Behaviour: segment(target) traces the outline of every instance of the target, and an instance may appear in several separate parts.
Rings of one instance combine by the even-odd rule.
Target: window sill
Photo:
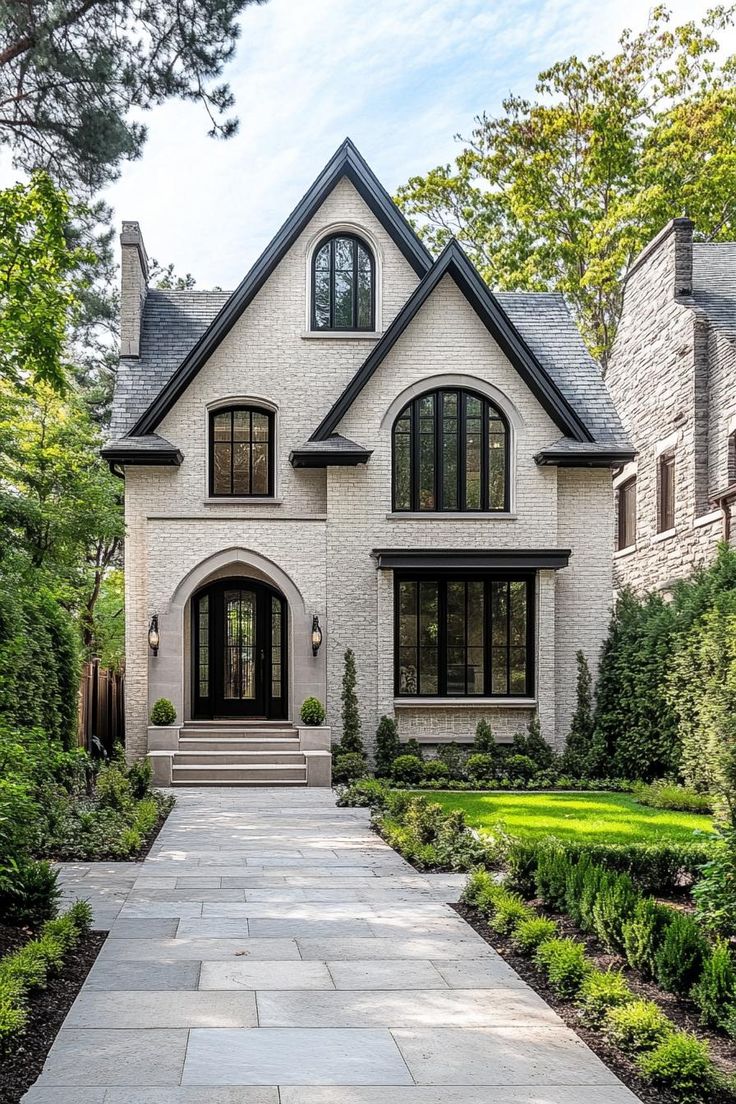
[[[455,708],[517,708],[522,709],[535,708],[537,704],[537,698],[515,697],[502,698],[496,697],[446,697],[442,698],[418,696],[414,698],[402,697],[394,698],[393,704],[395,709],[410,708],[436,708],[440,709]]]
[[[394,511],[386,514],[387,520],[419,520],[444,521],[464,521],[469,520],[480,521],[517,520],[517,514],[510,512],[486,511],[466,511],[462,512],[442,511]]]
[[[719,509],[697,517],[693,520],[693,528],[698,528],[706,526],[722,520],[723,516],[723,512]]]
[[[237,505],[260,506],[278,506],[282,505],[283,499],[265,496],[218,496],[216,497],[206,497],[203,501],[204,506],[228,506]]]
[[[676,528],[672,528],[655,534],[651,539],[653,544],[662,542],[675,536],[677,532]]]
[[[379,340],[383,335],[380,331],[352,331],[348,330],[342,331],[335,330],[329,331],[313,331],[304,331],[301,335],[302,340],[365,340],[374,342]]]
[[[633,554],[637,551],[637,547],[636,543],[615,551],[613,555],[614,560],[625,558]]]

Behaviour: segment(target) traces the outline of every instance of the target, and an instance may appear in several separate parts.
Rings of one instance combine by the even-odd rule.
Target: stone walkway
[[[110,934],[49,1055],[41,1078],[25,1098],[25,1104],[591,1104],[636,1104],[636,1099],[547,1006],[445,902],[457,899],[463,877],[418,874],[369,830],[367,811],[336,809],[329,790],[178,790],[177,805],[144,864],[69,864],[62,873],[67,897],[86,896]]]

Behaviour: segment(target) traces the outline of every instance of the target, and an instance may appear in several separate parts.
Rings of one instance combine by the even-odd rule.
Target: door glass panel
[[[198,638],[198,692],[200,697],[205,698],[209,697],[209,595],[204,595],[199,599],[197,628]]]
[[[251,590],[227,590],[224,595],[224,698],[231,700],[254,700],[256,682],[255,673],[255,622],[256,618],[255,595]]]
[[[282,633],[283,629],[282,620],[282,608],[280,599],[272,595],[271,604],[271,698],[276,699],[282,699]]]

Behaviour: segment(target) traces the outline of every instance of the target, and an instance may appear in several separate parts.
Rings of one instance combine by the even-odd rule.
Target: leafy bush
[[[397,757],[392,764],[392,778],[399,783],[413,785],[417,785],[423,778],[425,765],[423,760],[415,755],[405,754]]]
[[[523,841],[514,841],[509,848],[507,854],[507,876],[506,883],[509,888],[519,893],[526,899],[530,899],[534,896],[536,889],[535,878],[539,852],[539,844]]]
[[[385,715],[380,720],[376,730],[375,747],[375,754],[376,776],[381,777],[386,777],[390,775],[393,761],[399,756],[401,748],[396,720]]]
[[[666,1037],[649,1052],[641,1055],[637,1060],[637,1065],[646,1081],[669,1092],[682,1104],[705,1104],[712,1096],[716,1083],[716,1073],[710,1058],[708,1044],[685,1032],[676,1031]]]
[[[512,745],[514,753],[523,755],[530,759],[535,765],[535,773],[552,768],[555,762],[555,755],[552,748],[542,736],[539,714],[535,711],[527,727],[526,733],[515,733]]]
[[[318,726],[323,724],[326,715],[324,707],[320,701],[314,695],[306,698],[302,704],[300,712],[300,717],[303,724],[309,726]]]
[[[489,925],[500,934],[509,934],[519,922],[533,919],[535,914],[525,902],[516,894],[505,891],[497,895],[494,900],[494,911]]]
[[[578,858],[586,854],[594,865],[629,875],[638,889],[645,893],[670,896],[681,893],[700,876],[700,871],[713,856],[717,845],[710,841],[681,843],[668,841],[644,843],[618,844],[559,841],[558,846],[563,847],[571,858]]]
[[[366,807],[380,809],[384,807],[388,796],[388,791],[384,783],[377,779],[367,777],[358,779],[341,790],[337,799],[337,806],[342,807]]]
[[[699,880],[694,887],[692,895],[695,902],[698,918],[703,925],[712,931],[728,936],[736,933],[736,828],[728,828],[722,832],[722,842],[702,868]]]
[[[108,808],[122,811],[129,808],[133,799],[131,788],[123,766],[116,763],[111,763],[100,768],[96,783],[96,793],[98,804],[103,808]]]
[[[464,815],[459,809],[446,813],[440,805],[429,802],[425,796],[395,792],[388,795],[385,808],[380,814],[374,814],[373,823],[387,841],[409,860],[422,867],[438,866],[458,870],[469,870],[488,857],[488,844],[479,839],[467,826]]]
[[[633,1001],[634,996],[628,984],[620,971],[593,969],[584,977],[577,1000],[580,1010],[581,1018],[590,1025],[599,1026],[603,1021],[608,1011]]]
[[[365,776],[368,771],[364,756],[358,753],[352,752],[340,753],[335,749],[332,772],[333,780],[336,784],[348,784]]]
[[[581,909],[583,889],[591,866],[591,860],[587,854],[583,854],[575,862],[571,860],[565,882],[564,909],[577,925],[582,926],[582,914]]]
[[[438,759],[430,760],[424,764],[424,781],[436,781],[443,782],[450,779],[450,769],[446,763]]]
[[[710,1027],[724,1029],[729,1025],[736,1009],[736,973],[730,949],[724,941],[719,941],[706,957],[701,974],[691,991],[690,995],[699,1009],[701,1024]]]
[[[537,894],[546,906],[558,912],[563,911],[565,907],[567,879],[571,868],[571,862],[566,852],[561,848],[554,846],[540,846],[537,858],[535,881]]]
[[[691,917],[681,913],[674,913],[664,932],[661,945],[655,956],[655,976],[658,983],[666,990],[681,995],[687,995],[694,983],[700,975],[708,948],[697,924]]]
[[[478,904],[479,896],[496,884],[490,873],[482,867],[479,867],[471,870],[461,895],[461,901],[474,905]]]
[[[154,704],[151,710],[150,717],[151,724],[155,726],[165,726],[172,725],[176,719],[176,711],[172,702],[165,698],[160,698]]]
[[[526,919],[522,918],[515,925],[512,935],[512,941],[516,949],[521,953],[527,955],[533,954],[541,943],[557,938],[558,932],[558,926],[554,920],[539,916],[533,916]]]
[[[0,915],[6,923],[13,925],[36,925],[55,916],[61,892],[57,884],[58,873],[45,860],[37,861],[23,858],[6,867],[4,875],[0,880]]]
[[[571,999],[577,996],[586,977],[592,968],[585,955],[585,947],[581,942],[570,938],[557,938],[548,940],[540,944],[535,955],[535,961],[544,971],[551,986],[561,997]]]
[[[504,758],[502,765],[504,773],[513,781],[528,781],[532,779],[536,773],[537,767],[535,763],[529,756],[522,754],[511,754]]]
[[[624,950],[623,924],[631,918],[640,899],[628,875],[607,872],[600,884],[596,900],[593,906],[593,926],[598,937],[609,950],[615,951]]]
[[[582,879],[582,888],[578,907],[579,919],[579,925],[584,932],[595,931],[595,907],[601,887],[607,875],[606,869],[591,864],[585,869]]]
[[[632,915],[622,924],[624,951],[628,964],[640,972],[646,977],[653,977],[655,970],[656,956],[662,942],[665,931],[672,918],[673,913],[671,909],[656,902],[653,898],[646,897],[639,900]]]
[[[465,770],[468,776],[473,780],[477,782],[486,782],[494,777],[495,769],[495,760],[493,756],[487,753],[479,752],[469,756],[465,763]]]
[[[673,1025],[655,1001],[637,999],[620,1006],[611,1008],[607,1015],[607,1032],[615,1044],[628,1053],[632,1053],[652,1050],[673,1032]]]
[[[474,748],[477,753],[488,754],[493,758],[496,755],[497,747],[490,723],[485,719],[481,719],[476,726]]]
[[[456,779],[462,779],[464,771],[465,754],[455,740],[439,746],[436,753],[437,759],[447,767],[447,776]]]
[[[152,765],[150,759],[145,758],[136,761],[129,767],[127,775],[128,783],[132,798],[137,801],[145,798],[151,789],[152,777]]]
[[[671,782],[656,781],[648,784],[641,784],[635,787],[634,794],[637,801],[646,806],[655,808],[698,813],[711,813],[713,804],[712,799],[708,794]]]

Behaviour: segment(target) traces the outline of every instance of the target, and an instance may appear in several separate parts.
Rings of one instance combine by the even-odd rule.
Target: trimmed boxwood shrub
[[[598,937],[609,950],[615,951],[624,950],[623,927],[626,921],[632,917],[640,898],[628,875],[608,872],[601,881],[596,901],[593,906],[593,926]]]
[[[375,743],[375,764],[377,778],[390,776],[393,762],[400,754],[401,748],[396,720],[384,714],[380,719],[376,732]]]
[[[397,782],[412,785],[416,785],[423,779],[425,765],[423,759],[410,754],[398,756],[392,763],[392,778]]]
[[[151,724],[155,726],[163,726],[172,725],[176,719],[176,711],[171,701],[165,698],[160,698],[154,704],[151,710],[150,717]]]
[[[633,1053],[652,1050],[675,1030],[671,1022],[655,1001],[636,999],[620,1006],[610,1008],[607,1014],[606,1021],[607,1032],[612,1041],[627,1053]]]
[[[692,917],[679,913],[674,913],[665,929],[660,947],[655,956],[655,976],[658,983],[666,990],[681,995],[687,995],[695,982],[700,976],[708,950],[707,944],[696,922]]]
[[[624,923],[622,927],[624,950],[628,964],[638,970],[646,977],[653,977],[655,970],[656,956],[663,939],[664,932],[673,915],[672,909],[658,903],[652,898],[647,897],[639,900],[632,915]]]
[[[450,779],[450,769],[446,763],[438,759],[429,761],[424,764],[423,772],[425,781],[438,781],[442,782]]]
[[[492,929],[500,934],[509,934],[519,921],[526,921],[534,918],[534,912],[522,899],[519,895],[504,890],[493,898],[493,914],[490,920],[490,925]]]
[[[686,1032],[677,1031],[669,1035],[650,1052],[642,1054],[637,1060],[637,1065],[646,1081],[669,1092],[682,1104],[703,1104],[710,1099],[717,1083],[716,1071],[711,1061],[707,1043]]]
[[[514,927],[512,935],[512,941],[516,949],[521,953],[527,955],[533,954],[541,943],[555,938],[558,934],[558,926],[556,922],[549,918],[538,916],[533,916],[529,918],[519,920]]]
[[[635,997],[620,971],[592,969],[583,980],[577,1000],[580,1010],[581,1018],[591,1026],[600,1026],[609,1010],[630,1003]]]
[[[303,724],[309,726],[318,726],[323,724],[326,715],[324,707],[320,701],[315,696],[310,696],[305,699],[301,706],[300,715]]]
[[[571,938],[554,938],[546,941],[539,945],[534,960],[544,971],[551,986],[561,997],[573,999],[578,995],[585,978],[590,971],[591,966],[585,955],[584,943]]]
[[[693,987],[690,994],[700,1012],[700,1021],[703,1025],[719,1029],[729,1028],[736,1009],[736,973],[730,949],[724,941],[720,941],[706,957],[700,977]]]
[[[335,751],[333,762],[332,775],[334,784],[349,784],[367,775],[368,767],[362,754],[351,752],[340,754],[339,751]]]

